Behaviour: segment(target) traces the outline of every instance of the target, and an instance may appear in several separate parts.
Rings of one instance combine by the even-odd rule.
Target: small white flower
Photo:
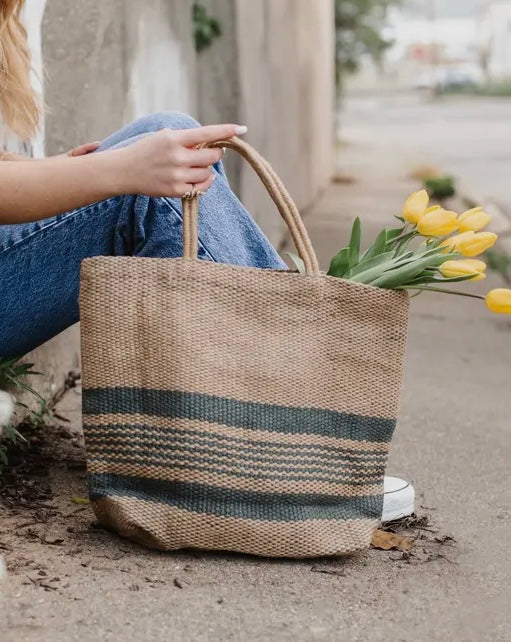
[[[0,391],[0,435],[1,433],[1,428],[10,422],[14,409],[14,402],[12,396],[8,393],[4,391]]]

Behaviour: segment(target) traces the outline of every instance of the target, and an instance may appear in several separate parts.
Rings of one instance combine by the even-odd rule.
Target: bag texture
[[[90,498],[99,522],[142,544],[164,550],[187,548],[233,551],[275,557],[312,557],[350,553],[366,548],[381,517],[384,470],[399,403],[408,317],[408,299],[405,293],[369,287],[322,274],[295,206],[268,164],[245,143],[235,140],[218,143],[239,150],[257,169],[288,225],[309,274],[226,265],[196,259],[197,199],[183,201],[184,231],[184,258],[174,259],[99,257],[83,261],[80,293],[83,372],[83,406]]]

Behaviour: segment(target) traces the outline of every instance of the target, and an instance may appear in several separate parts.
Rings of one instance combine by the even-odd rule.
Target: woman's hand
[[[197,148],[198,146],[226,139],[246,133],[247,127],[230,124],[200,127],[182,130],[163,129],[142,139],[130,146],[114,152],[120,159],[122,155],[123,192],[140,194],[151,196],[181,197],[192,190],[204,192],[210,187],[215,177],[210,167],[223,157],[223,150],[218,148]]]
[[[77,157],[70,161],[67,155],[28,162],[0,162],[0,224],[28,222],[45,218],[116,196],[126,194],[141,194],[151,196],[181,197],[193,189],[206,191],[214,180],[211,165],[219,161],[223,153],[221,149],[196,149],[201,145],[231,138],[246,132],[246,128],[235,125],[217,125],[176,131],[165,129],[150,135],[127,147],[95,154],[88,153],[86,145],[81,147]]]
[[[82,156],[92,152],[96,151],[100,145],[100,141],[96,141],[94,142],[86,143],[69,151],[63,156],[73,157]]]

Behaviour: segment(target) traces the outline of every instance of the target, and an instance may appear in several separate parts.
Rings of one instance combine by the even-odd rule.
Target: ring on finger
[[[188,184],[190,185],[190,189],[186,192],[183,194],[182,198],[185,199],[189,199],[194,198],[195,194],[195,185],[193,184]]]

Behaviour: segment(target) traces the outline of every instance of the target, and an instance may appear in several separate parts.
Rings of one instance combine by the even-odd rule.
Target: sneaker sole
[[[415,503],[413,498],[411,501],[398,508],[391,510],[385,511],[382,515],[382,523],[390,522],[399,519],[411,516],[414,512],[415,508]]]

